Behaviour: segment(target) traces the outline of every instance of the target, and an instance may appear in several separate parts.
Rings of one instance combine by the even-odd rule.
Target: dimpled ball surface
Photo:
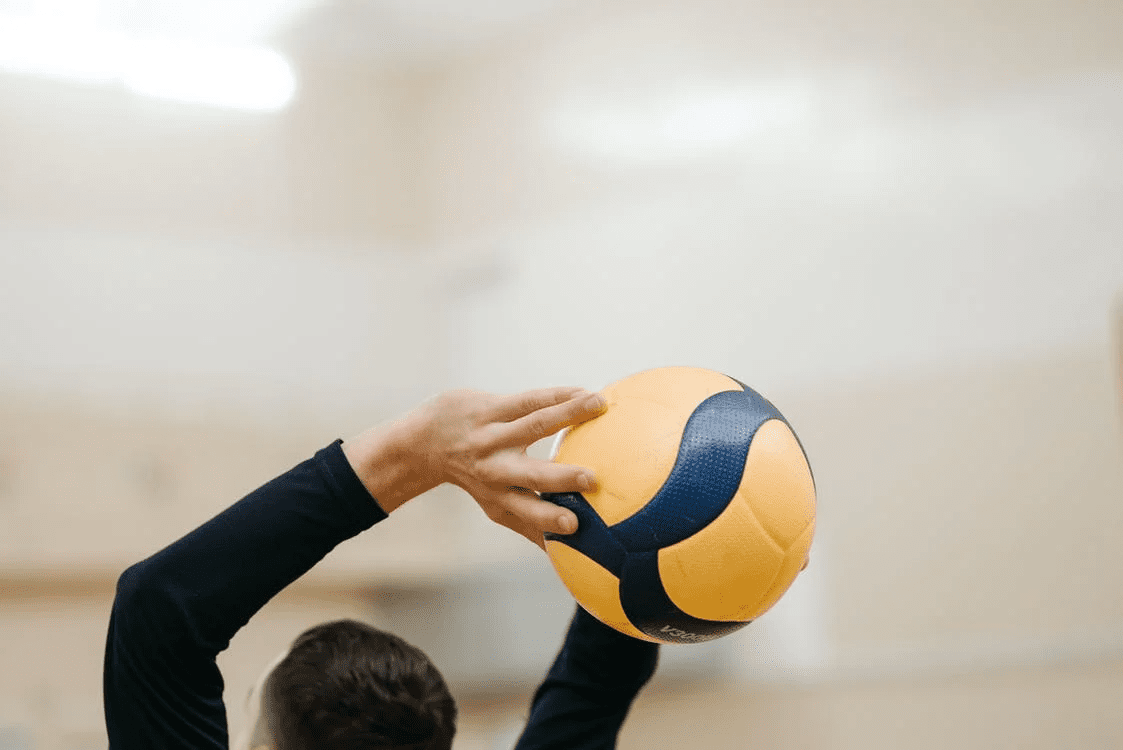
[[[701,368],[675,367],[645,371],[619,381],[602,391],[609,405],[602,416],[564,432],[555,448],[555,461],[593,468],[599,481],[593,492],[548,494],[543,496],[576,512],[579,530],[571,535],[546,534],[546,550],[562,581],[585,610],[617,630],[640,639],[666,643],[693,643],[710,640],[737,630],[769,609],[788,589],[806,561],[814,532],[815,488],[808,460],[791,426],[771,403],[736,379]]]

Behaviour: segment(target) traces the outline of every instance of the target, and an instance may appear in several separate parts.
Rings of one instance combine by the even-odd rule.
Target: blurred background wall
[[[1119,308],[1123,282],[1123,7],[1108,3],[748,3],[714,0],[225,3],[0,2],[0,749],[71,750],[104,747],[99,671],[115,576],[307,455],[450,386],[506,391],[567,382],[595,388],[646,367],[688,363],[728,372],[768,395],[797,428],[816,469],[820,522],[811,565],[776,609],[746,630],[710,645],[664,649],[663,666],[625,728],[621,746],[674,748],[1123,747],[1123,458]],[[307,625],[352,615],[395,630],[429,651],[453,683],[464,714],[458,750],[510,747],[532,690],[554,653],[573,605],[540,553],[487,521],[466,496],[439,489],[340,549],[266,608],[223,655],[232,730],[241,728],[243,696],[261,668]],[[271,49],[283,56],[277,99],[220,102],[139,83],[129,71],[75,78],[80,58],[49,59],[50,42],[108,35],[119,49],[138,39],[188,39],[201,49]],[[29,59],[17,55],[32,23],[44,35]]]

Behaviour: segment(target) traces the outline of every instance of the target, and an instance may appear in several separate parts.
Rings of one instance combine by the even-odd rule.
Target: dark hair
[[[425,654],[398,637],[353,620],[343,620],[315,626],[298,637],[289,652],[267,678],[263,691],[263,706],[268,732],[277,750],[449,750],[455,730],[457,707],[441,675]]]

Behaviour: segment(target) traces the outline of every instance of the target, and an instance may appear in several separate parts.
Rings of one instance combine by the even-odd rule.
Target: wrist
[[[437,486],[440,482],[430,468],[424,454],[419,427],[408,418],[374,427],[345,442],[342,447],[348,462],[372,497],[386,513],[390,513],[409,500]]]

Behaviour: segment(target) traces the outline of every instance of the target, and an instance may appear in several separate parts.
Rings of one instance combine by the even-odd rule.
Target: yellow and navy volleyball
[[[787,591],[808,558],[815,522],[815,487],[807,457],[793,429],[773,404],[744,384],[724,374],[701,368],[670,367],[645,371],[616,382],[602,391],[609,405],[601,416],[563,432],[554,448],[555,461],[590,467],[597,473],[597,489],[584,493],[549,493],[544,497],[575,512],[580,526],[573,535],[546,534],[546,550],[558,574],[582,607],[607,625],[636,638],[661,643],[698,643],[736,631],[769,609]]]

